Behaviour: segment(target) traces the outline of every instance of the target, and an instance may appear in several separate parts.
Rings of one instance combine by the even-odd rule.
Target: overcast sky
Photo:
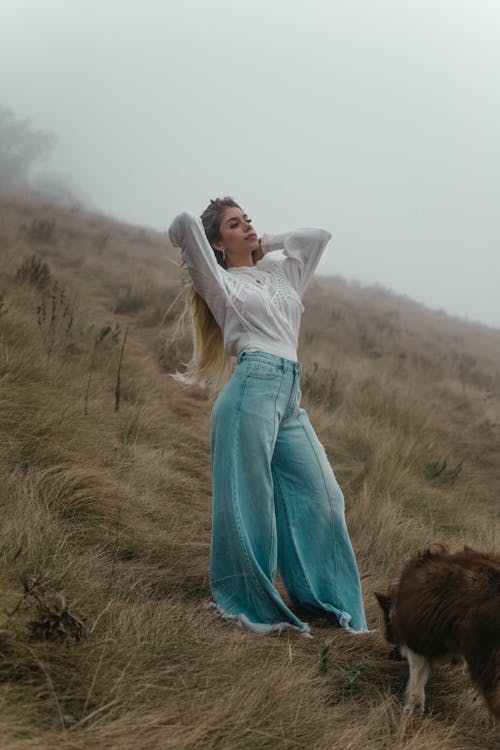
[[[434,307],[500,327],[500,3],[496,0],[167,0],[0,0],[0,103],[19,116],[30,116],[36,126],[57,133],[58,145],[46,167],[72,177],[98,209],[128,221],[165,230],[176,213],[187,208],[200,214],[210,198],[232,194],[252,218],[259,234],[320,225],[334,235],[318,270],[370,283],[377,282]]]

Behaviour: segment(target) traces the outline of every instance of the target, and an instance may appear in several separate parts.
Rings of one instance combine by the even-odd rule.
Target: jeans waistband
[[[283,357],[265,352],[257,351],[242,351],[237,358],[237,364],[245,360],[262,362],[271,364],[279,368],[284,372],[291,371],[298,373],[301,371],[301,364],[297,361],[290,360]]]

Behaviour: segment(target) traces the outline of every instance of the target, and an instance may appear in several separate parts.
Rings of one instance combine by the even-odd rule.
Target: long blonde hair
[[[191,360],[186,364],[186,369],[173,375],[178,380],[187,385],[197,385],[209,388],[212,393],[216,393],[224,385],[231,373],[234,361],[225,351],[222,332],[207,304],[198,292],[191,285],[185,299],[185,304],[180,323],[188,316],[191,320],[193,344],[193,352]],[[213,243],[220,241],[220,224],[223,214],[228,207],[240,207],[231,197],[225,197],[211,200],[201,217],[207,239],[213,247]],[[216,260],[223,268],[227,268],[223,252],[213,248]]]

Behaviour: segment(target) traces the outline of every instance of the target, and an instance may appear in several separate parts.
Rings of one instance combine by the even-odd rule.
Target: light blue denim
[[[309,634],[309,625],[298,617],[283,600],[274,585],[278,567],[292,605],[317,614],[334,613],[341,626],[358,632],[367,631],[358,569],[344,518],[344,499],[325,452],[300,402],[300,363],[264,352],[243,352],[238,358],[232,377],[220,393],[212,411],[211,426],[213,494],[213,520],[210,570],[212,591],[218,612],[259,633],[294,628]]]

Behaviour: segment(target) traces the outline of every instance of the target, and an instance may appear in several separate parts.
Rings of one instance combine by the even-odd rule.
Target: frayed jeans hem
[[[293,625],[292,623],[284,622],[269,624],[251,622],[245,614],[231,615],[224,611],[220,606],[213,602],[207,603],[207,609],[215,612],[224,619],[233,621],[243,629],[260,634],[267,634],[275,632],[282,632],[288,630],[293,630],[308,638],[312,638],[312,636],[309,625],[305,624],[303,628]]]

